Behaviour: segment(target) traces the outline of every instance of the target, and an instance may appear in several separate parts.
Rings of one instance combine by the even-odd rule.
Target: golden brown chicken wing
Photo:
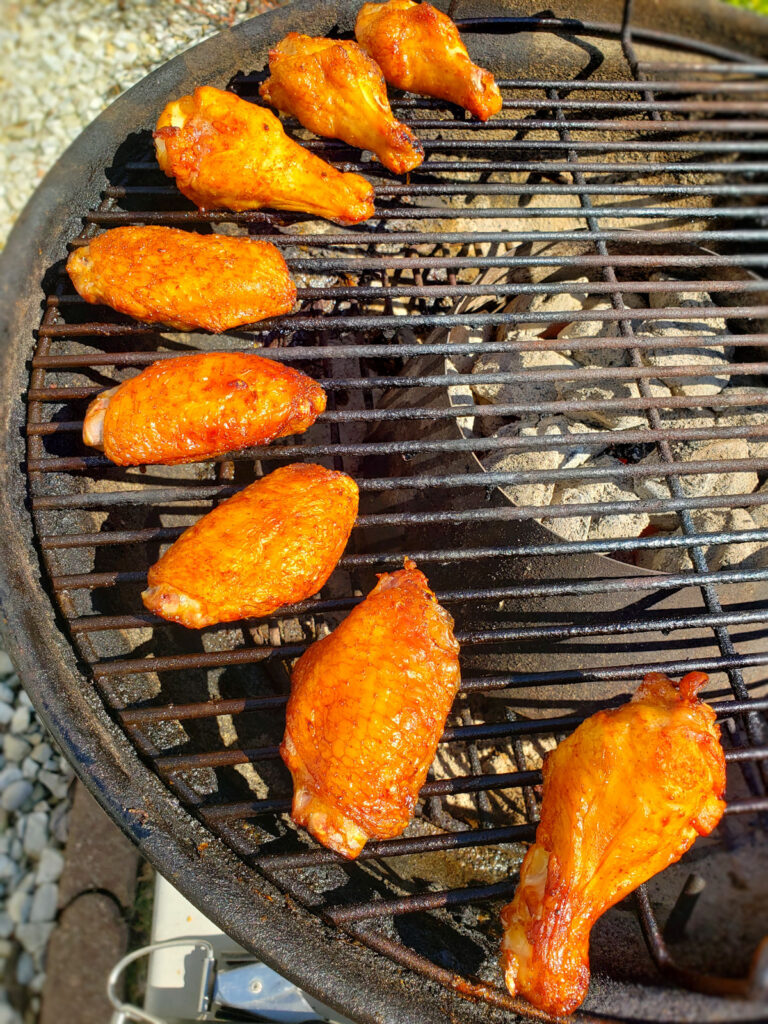
[[[373,151],[384,166],[396,173],[405,173],[422,163],[424,155],[422,146],[410,128],[396,120],[392,114],[381,69],[355,42],[312,37],[291,32],[269,54],[270,78],[260,86],[260,95],[278,109],[294,116],[307,128],[318,135],[341,139],[353,146]]]
[[[399,835],[409,822],[460,681],[458,645],[452,633],[453,619],[437,602],[423,574],[407,559],[403,570],[381,576],[375,588],[330,635],[313,644],[298,661],[292,674],[292,687],[281,754],[294,781],[293,820],[308,829],[320,842],[348,858],[355,858],[369,838],[385,839]]]
[[[199,87],[194,93],[168,104],[160,116],[155,133],[155,144],[158,161],[165,174],[175,178],[179,190],[201,209],[224,208],[236,211],[255,210],[263,207],[306,212],[344,224],[364,221],[373,215],[373,186],[358,174],[342,173],[285,135],[278,118],[269,111],[239,98],[232,93],[209,87]]]
[[[141,595],[146,608],[162,617],[189,627],[201,628],[214,623],[268,615],[281,606],[310,598],[324,585],[342,555],[357,514],[358,488],[348,475],[311,464],[294,464],[274,471],[221,504],[184,532],[148,572],[148,589]]]
[[[203,329],[218,332],[289,312],[296,300],[296,291],[281,253],[272,244],[247,238],[197,234],[160,226],[112,228],[72,252],[67,261],[67,271],[78,293],[89,303],[101,303],[144,322],[165,324],[177,330]]]
[[[554,1015],[568,1014],[583,1002],[589,983],[588,937],[596,919],[644,881],[678,860],[700,835],[706,835],[717,825],[724,811],[725,763],[713,709],[695,697],[708,676],[692,671],[677,684],[658,672],[647,675],[630,702],[615,710],[597,713],[585,721],[549,755],[544,767],[543,805],[535,842],[524,859],[514,900],[501,911],[504,930],[502,961],[508,991],[525,996],[534,1005]]]
[[[463,107],[484,122],[502,109],[502,98],[492,74],[472,63],[454,22],[446,15],[428,3],[416,3],[411,0],[390,0],[386,3],[365,3],[358,14],[355,30],[357,40],[365,51],[379,64],[387,81],[398,88],[420,94],[440,98]]]
[[[238,353],[210,353],[158,360],[138,375],[98,396],[89,406],[83,426],[83,442],[103,449],[108,458],[118,465],[167,464],[189,462],[264,443],[279,437],[304,432],[325,408],[325,393],[319,384],[301,372],[257,355]]]

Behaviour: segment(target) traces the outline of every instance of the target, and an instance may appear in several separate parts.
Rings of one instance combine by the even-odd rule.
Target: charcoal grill
[[[715,298],[696,318],[728,317],[734,356],[724,371],[734,379],[763,380],[766,373],[768,230],[768,35],[762,21],[714,2],[604,3],[598,24],[591,3],[568,3],[543,12],[528,0],[452,4],[472,54],[501,79],[505,112],[486,126],[439,102],[398,95],[393,105],[424,139],[427,162],[404,181],[339,143],[309,139],[311,149],[376,181],[377,213],[369,223],[345,230],[287,214],[196,212],[154,164],[149,131],[166,100],[207,82],[256,100],[268,47],[288,31],[349,34],[357,4],[340,4],[299,2],[220,34],[159,69],[110,107],[61,158],[23,214],[2,259],[2,599],[4,636],[38,710],[85,783],[153,864],[234,938],[317,997],[361,1022],[492,1021],[547,1018],[504,991],[496,963],[498,909],[514,890],[514,871],[536,826],[541,752],[597,707],[630,691],[646,670],[709,672],[729,760],[729,811],[715,835],[600,921],[593,936],[593,985],[579,1020],[765,1020],[768,955],[749,960],[768,929],[766,761],[768,569],[710,570],[705,544],[768,541],[768,529],[701,535],[690,514],[698,507],[760,508],[768,492],[688,498],[680,482],[690,472],[768,471],[768,458],[679,464],[663,413],[674,406],[723,406],[729,397],[659,399],[650,391],[637,328],[655,317],[691,312],[631,305],[627,296],[651,293],[650,270],[674,271],[681,279],[666,289],[707,291]],[[462,375],[424,369],[424,357],[467,357],[478,349],[443,332],[553,319],[490,309],[482,301],[546,291],[545,272],[582,271],[612,305],[599,316],[612,330],[592,344],[630,353],[629,377],[638,381],[646,426],[624,442],[655,445],[671,494],[658,505],[679,518],[681,537],[562,541],[540,525],[541,509],[514,506],[499,495],[506,478],[465,462],[489,444],[450,433],[468,409],[443,400]],[[290,784],[277,755],[291,662],[365,593],[375,574],[399,565],[406,552],[421,564],[454,614],[463,648],[463,685],[415,821],[402,839],[370,843],[355,866],[316,846],[288,822]],[[271,619],[189,633],[145,614],[139,598],[147,567],[187,523],[255,477],[296,458],[320,461],[357,476],[364,504],[348,551],[322,594]],[[329,409],[305,436],[214,462],[176,468],[118,469],[80,443],[82,415],[91,396],[154,361],[194,349],[254,348],[322,380]],[[162,332],[79,302],[62,271],[66,252],[103,228],[128,223],[164,224],[265,237],[282,247],[300,284],[297,313],[220,337]],[[687,546],[694,569],[674,576],[638,571],[618,559],[622,549]],[[545,255],[529,247],[547,241],[579,246]],[[499,352],[531,347],[515,337],[494,344]],[[757,424],[735,432],[758,441],[768,430]],[[595,516],[622,511],[605,502]]]

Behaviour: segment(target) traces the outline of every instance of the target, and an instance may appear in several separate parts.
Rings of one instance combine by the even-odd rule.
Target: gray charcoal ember
[[[523,472],[578,467],[590,459],[593,450],[575,440],[572,446],[548,449],[510,450],[499,449],[484,454],[482,461],[485,469],[490,472]],[[578,433],[594,433],[592,428],[582,423],[569,422],[563,417],[551,417],[532,422],[528,421],[504,426],[497,432],[497,436],[526,437],[559,436]],[[548,505],[551,501],[556,484],[550,482],[500,485],[503,491],[516,505]]]
[[[636,382],[629,380],[583,382],[577,377],[572,381],[557,383],[558,398],[565,401],[576,401],[583,403],[608,400],[625,399],[640,400],[640,389]],[[625,430],[648,426],[648,416],[644,410],[632,409],[589,409],[580,407],[577,411],[563,414],[608,429]],[[659,381],[651,380],[649,384],[653,397],[667,398],[671,394],[670,389]]]
[[[719,496],[751,493],[758,487],[759,478],[754,471],[679,474],[682,491],[687,496]],[[712,461],[717,462],[749,459],[749,446],[743,438],[700,440],[671,442],[672,453],[676,461],[686,462],[695,461]],[[636,487],[640,497],[657,498],[670,498],[670,491],[666,478],[637,477]],[[659,452],[653,452],[639,462],[643,466],[660,464]]]
[[[674,319],[673,315],[667,318],[649,321],[641,335],[645,337],[665,338],[694,337],[697,341],[689,348],[664,349],[662,340],[658,349],[643,349],[641,354],[646,365],[659,367],[692,365],[710,368],[712,372],[704,376],[662,378],[675,395],[702,396],[717,394],[730,384],[730,375],[726,372],[733,355],[733,346],[728,344],[730,334],[724,319],[703,314],[701,319]],[[713,301],[708,293],[697,291],[670,291],[650,292],[649,305],[654,309],[710,307]],[[670,276],[657,273],[650,276],[652,281],[671,281]]]
[[[764,543],[756,542],[739,543],[735,542],[729,544],[701,545],[709,567],[713,571],[738,568],[745,569],[765,568],[768,564],[768,549]],[[757,529],[759,525],[746,509],[735,508],[728,510],[715,509],[693,510],[691,514],[696,530],[701,533],[737,532]],[[688,547],[671,547],[666,548],[638,550],[636,560],[639,567],[667,573],[678,573],[693,570],[693,564]],[[680,527],[673,530],[665,530],[659,535],[679,537],[683,535]]]
[[[636,536],[649,525],[650,519],[646,513],[639,512],[564,518],[548,518],[542,522],[562,537],[570,540],[593,539],[615,539]],[[563,484],[556,487],[552,499],[552,504],[587,504],[637,501],[638,497],[630,481],[618,479],[586,480],[577,484]],[[622,464],[620,460],[604,455],[589,461],[588,466],[598,468],[619,468]]]
[[[557,382],[539,378],[536,371],[551,369],[577,369],[578,363],[559,352],[543,349],[525,351],[489,354],[479,357],[473,368],[473,374],[519,373],[526,370],[531,375],[523,380],[486,384],[469,382],[475,395],[488,402],[499,404],[525,403],[535,406],[541,403],[555,401],[557,397]]]
[[[767,388],[740,386],[730,386],[722,394],[729,396],[738,396],[743,401],[743,405],[714,410],[717,426],[728,427],[766,427],[765,433],[762,437],[746,438],[751,458],[768,459],[768,404],[749,404],[759,397],[765,398],[768,393]]]
[[[581,277],[570,281],[562,283],[562,287],[572,290],[545,294],[519,294],[507,307],[506,312],[521,314],[529,313],[546,314],[548,321],[518,321],[512,329],[515,333],[537,335],[547,330],[551,323],[569,323],[567,313],[583,310],[590,298],[585,290],[573,291],[575,285],[589,285],[588,277]],[[500,333],[507,337],[506,328],[501,328]]]

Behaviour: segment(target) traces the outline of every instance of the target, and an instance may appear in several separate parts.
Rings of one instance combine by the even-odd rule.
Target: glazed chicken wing
[[[189,462],[268,442],[272,439],[305,431],[325,408],[325,393],[319,384],[299,371],[256,355],[239,353],[209,353],[159,360],[135,377],[99,395],[88,408],[83,427],[83,441],[88,445],[102,448],[109,459],[118,465],[167,464]]]
[[[205,329],[216,333],[232,328],[289,312],[296,300],[296,290],[282,255],[272,244],[246,238],[196,234],[181,230],[158,226],[112,228],[72,252],[67,261],[67,271],[78,293],[89,303],[101,303],[144,322],[165,324],[177,330]]]
[[[336,565],[347,542],[357,514],[358,488],[348,475],[310,464],[296,464],[278,469],[222,503],[187,530],[148,571],[148,589],[141,595],[146,608],[164,618],[197,629],[211,624],[268,615],[281,606],[310,598],[324,585]]]
[[[502,109],[502,97],[491,73],[473,64],[454,22],[446,15],[427,2],[416,3],[411,0],[390,0],[386,3],[365,3],[358,14],[355,29],[356,38],[362,47],[379,65],[387,81],[398,88],[420,94],[447,100],[465,108],[484,122]]]
[[[351,224],[366,220],[373,215],[373,186],[358,174],[342,173],[288,137],[277,118],[269,111],[239,98],[232,93],[209,87],[199,87],[195,92],[167,105],[159,118],[155,133],[155,144],[158,161],[166,175],[175,178],[179,190],[201,209],[226,208],[234,211],[255,210],[263,207],[306,212],[344,224]]]
[[[290,32],[269,54],[270,77],[260,88],[260,95],[278,109],[294,116],[308,129],[322,136],[341,139],[353,146],[373,151],[384,166],[396,173],[405,173],[422,163],[424,154],[420,143],[412,131],[393,117],[388,100],[385,81],[380,68],[355,42],[311,37]]]
[[[502,962],[508,989],[555,1016],[568,1014],[583,1002],[589,983],[589,935],[594,922],[608,909],[641,884],[677,860],[690,848],[698,835],[707,835],[717,825],[724,811],[725,763],[713,709],[696,698],[696,692],[707,680],[705,673],[691,672],[677,684],[658,672],[647,675],[630,702],[615,710],[597,713],[584,722],[548,756],[544,769],[543,804],[535,842],[524,859],[514,900],[503,909]]]
[[[407,559],[403,570],[381,576],[375,588],[330,635],[311,645],[294,667],[281,754],[294,779],[293,820],[311,832],[322,844],[351,859],[358,855],[367,840],[397,837],[409,823],[460,681],[458,645],[452,633],[452,618],[437,602],[423,574]]]

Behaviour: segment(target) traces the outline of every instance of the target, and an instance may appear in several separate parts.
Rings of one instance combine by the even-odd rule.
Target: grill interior
[[[728,814],[714,836],[599,922],[593,938],[593,983],[584,1020],[651,1014],[638,982],[659,988],[659,971],[674,983],[652,1012],[661,1019],[695,1006],[698,1020],[759,1020],[761,1006],[732,996],[764,997],[768,970],[747,971],[763,932],[768,893],[756,867],[765,855],[768,568],[711,569],[712,545],[768,543],[768,527],[701,533],[692,514],[703,508],[765,510],[768,490],[691,496],[682,483],[691,474],[755,473],[765,483],[768,458],[680,457],[674,445],[687,440],[768,439],[768,423],[700,428],[679,417],[739,405],[734,394],[658,396],[643,354],[660,346],[643,332],[651,322],[728,319],[732,355],[720,370],[736,385],[765,383],[768,303],[763,275],[768,262],[768,64],[739,62],[712,46],[662,46],[666,39],[546,18],[460,21],[473,55],[482,60],[482,40],[526,33],[573,73],[563,78],[504,79],[504,113],[485,126],[441,102],[397,95],[392,106],[421,136],[428,159],[404,181],[339,143],[314,139],[288,121],[290,133],[345,170],[363,171],[376,185],[376,217],[346,230],[296,214],[197,212],[157,170],[148,129],[129,136],[106,171],[108,184],[72,247],[106,227],[143,222],[250,235],[279,244],[299,284],[299,308],[291,316],[220,336],[162,332],[80,302],[59,264],[50,268],[27,396],[27,467],[37,542],[49,585],[74,644],[113,719],[164,784],[247,864],[324,922],[425,977],[495,1006],[542,1017],[504,993],[496,963],[499,906],[514,892],[516,868],[536,828],[542,755],[589,714],[631,691],[645,671],[709,671],[729,762]],[[400,566],[406,553],[419,564],[456,619],[464,681],[416,819],[401,839],[370,843],[354,866],[318,847],[289,823],[290,779],[278,756],[291,663],[313,640],[333,628],[382,572]],[[255,478],[298,458],[347,471],[361,486],[361,513],[346,554],[322,594],[271,619],[189,632],[145,613],[139,597],[149,566],[187,524]],[[320,379],[328,394],[328,410],[306,434],[215,462],[176,467],[118,468],[80,443],[83,413],[92,396],[152,362],[194,350],[255,349]],[[489,450],[543,451],[543,441],[460,430],[467,417],[561,415],[575,408],[582,414],[633,408],[646,422],[610,437],[623,453],[621,467],[485,471],[480,460]],[[539,522],[585,511],[572,505],[514,505],[499,488],[512,483],[630,481],[643,474],[668,483],[669,496],[593,503],[594,520],[640,509],[675,517],[679,533],[564,540]],[[639,396],[487,405],[465,396],[473,356],[533,351],[543,343],[516,330],[534,322],[548,351],[624,353],[625,366],[540,367],[489,376],[487,383],[634,381]],[[577,292],[609,300],[610,308],[570,313],[510,310],[510,299]],[[669,575],[638,569],[627,555],[675,547],[688,549],[693,568]],[[664,348],[684,352],[663,377],[703,378],[711,369],[684,361],[691,337],[664,337]],[[711,305],[650,304],[662,286],[665,293],[707,292]],[[603,325],[578,341],[556,337],[563,317]],[[228,87],[256,102],[261,71],[237,74]],[[650,470],[638,470],[633,445],[657,456]],[[605,430],[594,430],[584,444],[605,446]],[[721,996],[704,1002],[683,988]],[[768,389],[754,401],[768,408]]]

